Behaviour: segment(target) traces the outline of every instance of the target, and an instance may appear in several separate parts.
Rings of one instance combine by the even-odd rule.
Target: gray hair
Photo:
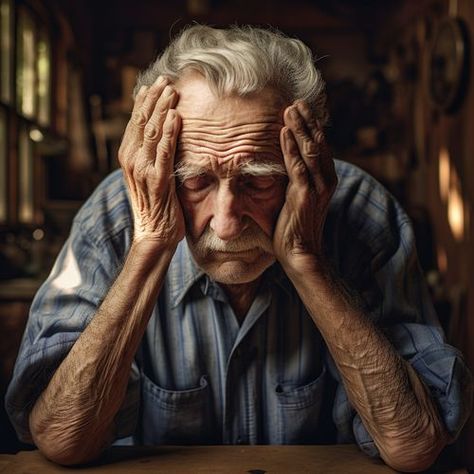
[[[324,125],[328,120],[326,105],[325,85],[320,73],[315,66],[311,50],[300,40],[287,37],[283,33],[250,26],[233,26],[228,29],[219,29],[197,24],[185,28],[144,72],[139,75],[134,92],[134,96],[143,85],[149,86],[162,74],[175,83],[187,70],[195,70],[202,74],[217,97],[222,97],[233,94],[241,96],[257,93],[266,87],[273,88],[281,94],[284,100],[291,102],[298,99],[305,100],[313,110],[317,119]]]

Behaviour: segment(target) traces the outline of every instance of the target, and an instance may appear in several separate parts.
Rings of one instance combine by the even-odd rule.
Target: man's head
[[[299,40],[287,38],[279,33],[248,27],[220,30],[197,25],[184,30],[138,80],[137,87],[151,84],[160,75],[167,76],[179,94],[179,102],[176,108],[182,118],[182,127],[175,159],[178,194],[186,220],[188,244],[198,265],[215,280],[226,284],[245,283],[255,280],[274,260],[272,249],[273,228],[285,199],[286,175],[279,139],[284,108],[297,99],[303,99],[310,105],[316,118],[323,124],[326,120],[324,85],[319,73],[314,66],[310,50]]]
[[[315,66],[311,50],[300,40],[288,37],[277,31],[272,31],[250,26],[234,26],[227,29],[218,29],[202,25],[192,25],[181,31],[164,51],[139,77],[135,89],[136,93],[142,85],[150,86],[161,75],[168,77],[173,83],[179,80],[186,71],[193,70],[199,72],[207,81],[211,89],[218,98],[232,95],[243,96],[258,93],[265,88],[273,88],[285,102],[290,103],[298,99],[303,100],[309,104],[317,120],[322,124],[327,123],[326,96],[324,90],[324,82],[319,71]]]

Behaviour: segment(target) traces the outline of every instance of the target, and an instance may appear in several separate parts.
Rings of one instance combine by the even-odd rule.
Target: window
[[[19,112],[26,117],[31,118],[35,118],[36,114],[36,72],[37,74],[35,47],[36,42],[35,27],[31,13],[25,8],[20,8],[18,12],[17,41],[17,60],[16,77],[17,99],[17,107]]]
[[[41,125],[45,126],[49,125],[51,116],[51,52],[50,41],[46,29],[41,29],[39,35],[39,39],[37,47],[37,58],[38,94],[38,121]]]
[[[0,100],[7,103],[11,103],[12,89],[12,59],[13,41],[12,37],[13,31],[13,17],[11,0],[0,0],[0,68],[1,72],[0,83]]]
[[[58,8],[49,8],[48,2],[41,0],[0,0],[0,231],[7,227],[29,228],[33,225],[40,225],[44,218],[43,214],[48,197],[45,176],[46,168],[54,156],[60,156],[67,163],[69,148],[67,138],[70,131],[64,118],[70,111],[68,100],[70,84],[68,80],[69,53],[73,39],[69,24]],[[61,90],[61,94],[53,92],[53,83]],[[58,109],[60,96],[62,110]]]
[[[29,135],[30,130],[28,125],[22,124],[19,131],[18,155],[19,159],[19,202],[18,217],[20,222],[25,224],[34,223],[34,173],[33,150],[32,142]]]
[[[3,107],[0,107],[0,224],[4,224],[7,220],[8,205],[7,204],[8,200],[7,189],[7,170],[8,172],[7,163],[7,122],[6,113]]]

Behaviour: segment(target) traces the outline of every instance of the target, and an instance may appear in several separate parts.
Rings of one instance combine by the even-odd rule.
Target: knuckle
[[[309,105],[306,101],[302,99],[298,99],[295,103],[295,107],[306,117],[309,118],[312,116],[311,110]]]
[[[160,84],[153,84],[150,88],[147,95],[147,99],[154,100],[155,100],[160,96],[161,86]]]
[[[164,161],[167,161],[171,159],[171,153],[169,149],[169,146],[165,143],[164,143],[160,145],[159,150],[159,158]]]
[[[302,121],[300,117],[298,117],[295,122],[295,131],[299,136],[304,137],[306,136],[306,132]]]
[[[166,142],[167,145],[170,145],[173,137],[174,132],[173,128],[169,126],[165,126],[163,130],[163,137]]]
[[[150,122],[146,125],[146,126],[144,130],[144,136],[149,140],[157,140],[159,136],[159,131],[158,127],[156,127],[154,123]]]
[[[302,150],[305,156],[310,157],[315,157],[319,156],[319,151],[317,146],[313,141],[309,139],[305,139],[303,142],[302,146]]]
[[[307,169],[305,165],[302,161],[300,161],[294,165],[293,172],[294,176],[298,179],[306,179],[307,177]]]
[[[163,107],[158,111],[159,119],[162,123],[165,119],[168,111],[168,109]]]
[[[135,111],[132,115],[131,119],[134,124],[135,125],[139,127],[143,127],[145,126],[147,122],[147,118],[145,114],[144,114],[142,110]]]

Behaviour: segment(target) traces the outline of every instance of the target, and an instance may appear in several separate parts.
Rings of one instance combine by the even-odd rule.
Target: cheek
[[[194,241],[201,235],[205,228],[211,217],[210,194],[204,195],[199,199],[195,198],[191,199],[187,197],[185,192],[181,192],[178,190],[177,194],[182,208],[186,224],[187,230]]]
[[[285,201],[286,187],[280,187],[271,196],[264,199],[259,199],[248,197],[247,200],[247,213],[268,236],[272,237],[275,225],[282,207]]]

